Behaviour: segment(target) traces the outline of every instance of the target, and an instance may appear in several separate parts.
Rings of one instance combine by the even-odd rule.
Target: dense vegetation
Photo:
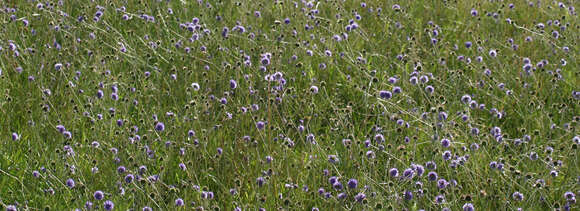
[[[371,0],[269,1],[190,0],[48,1],[0,1],[0,206],[8,210],[263,210],[519,210],[578,210],[575,196],[580,194],[579,128],[580,114],[580,20],[577,13],[578,1],[413,1]]]

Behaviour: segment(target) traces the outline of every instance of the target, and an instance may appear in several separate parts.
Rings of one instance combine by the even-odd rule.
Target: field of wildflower
[[[580,210],[575,196],[580,195],[580,24],[577,0],[436,0],[365,0],[238,0],[2,0],[0,6],[0,207],[6,211],[27,210],[315,210]]]

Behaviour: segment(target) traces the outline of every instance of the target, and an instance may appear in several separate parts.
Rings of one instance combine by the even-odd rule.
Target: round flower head
[[[428,161],[427,163],[426,161],[425,167],[426,165],[427,169],[433,170],[437,168],[437,166],[435,162],[433,161]]]
[[[385,99],[390,99],[392,97],[392,93],[389,91],[383,90],[382,89],[379,93],[380,98]]]
[[[466,48],[470,48],[472,46],[472,42],[468,41],[466,43],[465,41],[465,46]]]
[[[336,181],[333,185],[333,188],[336,190],[342,190],[343,186],[342,183],[337,181],[337,183]]]
[[[123,166],[119,166],[117,169],[117,173],[121,174],[125,172],[126,170],[127,169]],[[116,149],[112,148],[115,149],[111,151],[116,151]]]
[[[449,139],[442,139],[441,141],[441,145],[446,148],[450,146],[451,143]]]
[[[311,86],[310,90],[313,94],[317,94],[319,90],[317,86]]]
[[[389,176],[393,177],[397,177],[399,172],[398,173],[398,169],[394,168],[391,168],[389,171]]]
[[[198,91],[200,89],[200,85],[197,83],[192,83],[191,86],[192,87],[194,91]]]
[[[66,185],[70,188],[74,188],[75,186],[75,181],[72,179],[70,178],[66,180]]]
[[[366,195],[365,194],[361,192],[362,193],[358,193],[354,198],[356,202],[362,202],[366,197]]]
[[[17,211],[17,209],[15,205],[7,205],[6,207],[6,211]]]
[[[13,134],[12,132],[12,140],[15,141],[19,140],[20,139],[20,135],[14,132]]]
[[[152,211],[154,210],[150,207],[146,206],[142,208],[142,211]]]
[[[71,139],[72,137],[72,135],[70,131],[65,131],[64,130],[63,135],[65,138],[66,139]]]
[[[129,175],[126,175],[124,179],[126,183],[132,183],[134,179],[134,176],[131,174],[127,174]]]
[[[162,122],[158,122],[155,126],[155,130],[160,131],[160,132],[164,131],[165,127],[165,126]]]
[[[427,176],[427,177],[429,181],[433,181],[437,180],[438,176],[436,172],[432,171],[428,173]]]
[[[472,8],[471,12],[470,12],[472,16],[477,16],[478,15],[478,11],[474,8]]]
[[[425,91],[429,93],[430,94],[432,94],[434,91],[434,87],[430,85],[429,85],[425,87]]]
[[[262,177],[258,177],[256,180],[256,182],[260,187],[264,185],[265,181],[266,180]]]
[[[412,76],[409,80],[412,85],[414,85],[418,83],[418,78],[416,76]]]
[[[471,97],[468,95],[463,95],[461,98],[461,102],[466,103],[472,102],[471,101]]]
[[[411,179],[413,178],[415,173],[411,168],[406,168],[408,169],[405,169],[402,176],[406,179]]]
[[[358,184],[358,181],[355,179],[350,179],[347,184],[347,185],[350,189],[354,189],[357,188]]]
[[[102,200],[104,197],[104,193],[101,191],[95,191],[93,195],[96,200]]]
[[[328,179],[328,180],[331,185],[337,182],[338,180],[339,179],[335,176],[333,176]]]
[[[338,199],[343,200],[347,197],[346,193],[339,193],[337,196]]]
[[[489,51],[489,55],[492,57],[496,57],[497,55],[497,54],[496,50],[493,49]]]
[[[394,87],[393,88],[393,92],[394,94],[398,94],[402,92],[402,91],[401,87],[397,86],[396,86]]]
[[[451,152],[447,150],[448,151],[444,151],[442,155],[442,156],[444,160],[448,160],[451,159],[452,154],[451,153]]]
[[[408,191],[405,191],[404,194],[404,199],[408,201],[408,200],[412,200],[413,199],[413,195],[412,192]]]
[[[179,198],[175,200],[175,205],[178,206],[184,206],[184,202],[183,199]]]
[[[234,80],[230,80],[230,88],[233,89],[237,88],[237,82]]]
[[[112,201],[108,200],[104,202],[103,208],[108,211],[113,210],[114,206],[114,203]]]
[[[572,192],[569,191],[564,193],[564,198],[568,200],[570,200],[574,198],[575,198],[575,194]]]
[[[524,198],[523,194],[520,194],[522,193],[516,191],[516,192],[513,193],[512,196],[514,199],[514,200],[518,201],[522,201]]]
[[[466,211],[474,211],[474,207],[473,204],[469,203],[467,203],[463,205],[463,210]]]
[[[256,128],[260,130],[264,129],[265,127],[265,122],[261,121],[258,121],[256,124]]]

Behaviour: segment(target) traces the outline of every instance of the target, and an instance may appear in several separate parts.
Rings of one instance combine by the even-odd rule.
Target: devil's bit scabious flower
[[[162,122],[158,122],[155,126],[155,130],[159,131],[160,132],[164,131],[165,127],[165,126]]]
[[[102,200],[104,197],[104,193],[102,191],[98,190],[99,191],[95,191],[93,195],[96,200]]]
[[[113,210],[114,206],[114,203],[112,201],[108,200],[104,202],[103,208],[108,211]]]
[[[355,179],[350,179],[347,184],[347,185],[350,189],[354,189],[357,188],[358,184],[358,181]]]

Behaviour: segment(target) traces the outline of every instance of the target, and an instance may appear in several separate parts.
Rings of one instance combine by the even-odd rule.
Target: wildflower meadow
[[[29,210],[129,210],[136,211],[167,210],[414,210],[579,210],[580,178],[580,23],[577,0],[366,0],[37,0],[1,0],[0,9],[0,207],[6,211]]]

